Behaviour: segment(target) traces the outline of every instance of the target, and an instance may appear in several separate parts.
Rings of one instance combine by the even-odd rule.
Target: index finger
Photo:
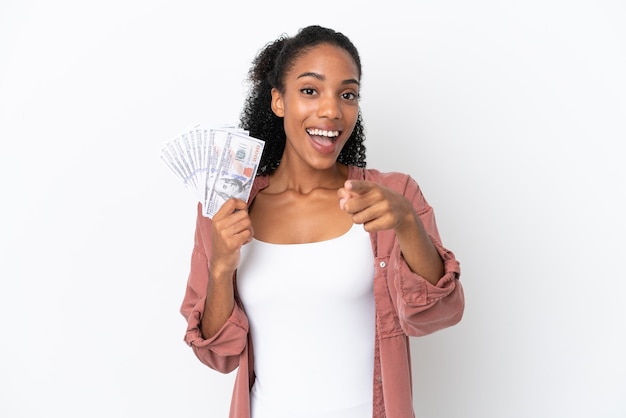
[[[368,181],[358,180],[347,180],[344,185],[345,189],[359,195],[362,195],[370,191],[374,187],[374,183]]]
[[[213,218],[214,220],[226,217],[234,212],[247,209],[247,203],[240,199],[231,197],[223,203],[221,207],[218,210]]]

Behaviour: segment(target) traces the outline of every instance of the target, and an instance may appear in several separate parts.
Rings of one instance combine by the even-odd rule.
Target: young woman
[[[282,37],[262,48],[249,71],[250,91],[241,116],[241,127],[267,143],[248,202],[230,198],[211,220],[198,213],[189,279],[181,311],[188,322],[185,340],[204,364],[225,374],[238,368],[231,404],[230,418],[288,418],[309,417],[332,418],[413,418],[409,336],[424,335],[458,323],[465,307],[459,265],[453,254],[441,244],[433,212],[413,178],[403,173],[384,173],[365,167],[364,129],[359,109],[361,64],[357,50],[345,35],[317,25],[301,29],[295,37]]]

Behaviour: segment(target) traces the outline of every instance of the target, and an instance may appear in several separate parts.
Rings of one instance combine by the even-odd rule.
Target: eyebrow
[[[321,74],[313,72],[304,72],[297,77],[297,79],[305,77],[312,77],[317,79],[321,81],[325,81],[325,76]],[[342,81],[341,85],[346,85],[353,84],[360,85],[359,81],[355,79],[347,79]]]

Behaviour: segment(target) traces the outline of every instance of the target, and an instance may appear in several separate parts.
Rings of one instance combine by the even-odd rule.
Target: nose
[[[341,118],[342,113],[340,108],[339,99],[335,97],[326,95],[328,96],[321,97],[319,101],[318,116],[330,119],[337,119]]]

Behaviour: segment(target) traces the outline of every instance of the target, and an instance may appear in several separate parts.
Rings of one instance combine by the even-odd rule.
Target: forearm
[[[232,313],[235,304],[234,295],[233,273],[223,272],[217,272],[213,273],[210,268],[204,311],[201,322],[201,331],[204,339],[208,339],[212,337],[221,329]]]
[[[433,244],[421,221],[414,212],[411,212],[400,226],[396,228],[396,234],[403,257],[411,270],[433,284],[437,283],[444,273],[444,266],[437,250]]]

